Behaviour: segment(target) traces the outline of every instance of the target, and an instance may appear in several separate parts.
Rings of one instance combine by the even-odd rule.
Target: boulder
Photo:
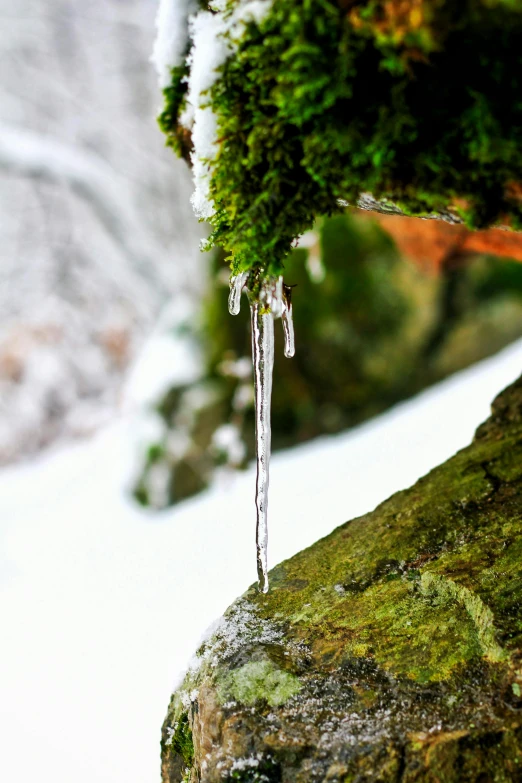
[[[369,513],[348,523],[271,571],[271,592],[261,596],[253,586],[236,601],[198,652],[196,661],[172,697],[162,733],[162,783],[230,783],[397,782],[498,783],[522,781],[522,378],[495,399],[491,417],[478,429],[472,444],[406,490],[396,494]]]

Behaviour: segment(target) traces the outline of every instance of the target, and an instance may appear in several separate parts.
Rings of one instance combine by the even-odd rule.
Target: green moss
[[[148,507],[150,503],[149,494],[145,486],[140,482],[134,489],[133,496],[137,503],[144,507]]]
[[[306,780],[365,781],[369,783],[491,781],[501,783],[519,779],[522,766],[521,686],[522,614],[522,476],[513,466],[522,464],[522,378],[494,401],[492,417],[479,429],[473,443],[405,491],[396,494],[372,512],[348,523],[271,571],[271,589],[266,596],[253,587],[229,609],[220,628],[200,651],[201,668],[191,671],[171,707],[192,700],[191,712],[197,737],[194,775],[205,758],[202,780],[212,783],[222,780],[255,781],[252,761],[272,760],[275,772],[268,780],[301,783]],[[502,464],[502,478],[493,470]]]
[[[519,603],[522,598],[522,580],[519,567],[522,545],[519,520],[522,510],[518,477],[510,494],[498,493],[499,481],[488,469],[509,454],[511,463],[522,462],[522,444],[518,430],[497,440],[480,440],[420,481],[413,489],[397,495],[372,514],[358,518],[274,570],[269,596],[250,595],[265,616],[285,617],[297,638],[311,647],[315,659],[325,666],[336,666],[354,656],[371,657],[385,670],[422,682],[449,681],[460,668],[482,657],[495,662],[505,661],[522,637]]]
[[[221,681],[218,690],[219,696],[222,702],[234,700],[246,705],[252,705],[259,701],[264,701],[271,706],[283,705],[287,700],[299,692],[301,686],[297,677],[277,667],[269,660],[249,662],[238,669],[231,670]]]
[[[330,666],[340,665],[355,657],[372,659],[383,668],[396,676],[403,675],[420,683],[446,681],[458,667],[480,657],[482,652],[476,629],[464,611],[454,604],[446,605],[421,600],[404,579],[371,586],[361,595],[350,596],[332,605],[322,617],[304,623],[315,630],[306,636],[307,640],[312,639],[314,658]]]
[[[171,752],[179,755],[183,761],[187,768],[191,768],[194,757],[194,748],[188,715],[184,712],[175,724],[170,743]]]
[[[397,204],[409,215],[454,210],[473,228],[508,218],[513,226],[522,226],[520,205],[511,185],[522,180],[522,164],[519,152],[522,135],[522,8],[516,0],[467,0],[463,2],[387,2],[375,0],[348,3],[337,0],[277,0],[260,25],[249,23],[234,55],[225,63],[209,97],[218,117],[220,145],[210,189],[216,206],[211,242],[221,246],[232,256],[234,268],[261,268],[279,274],[295,237],[310,227],[317,216],[335,212],[338,198],[354,203],[364,191]],[[169,107],[178,106],[181,82],[176,72]],[[167,108],[168,118],[163,124],[171,134],[174,108]]]
[[[152,464],[159,461],[164,457],[165,453],[165,448],[163,444],[159,443],[152,443],[148,448],[146,457],[147,461],[147,464]]]
[[[188,66],[185,64],[171,69],[171,84],[163,90],[164,106],[158,118],[158,124],[167,137],[167,143],[180,157],[187,157],[191,146],[190,137],[182,126],[178,125],[178,118],[185,105],[186,94],[188,86],[186,80],[188,73]]]

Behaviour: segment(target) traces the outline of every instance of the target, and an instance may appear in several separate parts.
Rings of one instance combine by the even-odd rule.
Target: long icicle
[[[274,354],[274,320],[271,312],[265,312],[258,301],[252,301],[251,306],[252,334],[252,353],[254,369],[255,397],[255,429],[257,466],[256,489],[256,533],[257,567],[260,593],[268,592],[268,576],[267,555],[268,533],[267,521],[269,474],[269,466],[271,450],[271,428],[270,415]]]

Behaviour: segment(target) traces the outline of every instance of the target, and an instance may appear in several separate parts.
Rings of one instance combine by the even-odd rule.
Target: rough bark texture
[[[163,730],[163,783],[229,781],[282,783],[380,781],[502,782],[522,780],[522,574],[522,378],[496,398],[491,417],[478,430],[472,444],[405,491],[397,493],[371,513],[350,522],[272,571],[270,593],[264,597],[252,588],[230,608],[214,636],[199,650],[199,663],[172,698]]]

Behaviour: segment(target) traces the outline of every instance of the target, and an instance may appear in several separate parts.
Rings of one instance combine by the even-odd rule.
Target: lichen
[[[218,687],[219,698],[222,703],[232,700],[248,705],[253,705],[259,701],[264,701],[271,706],[278,706],[283,704],[299,692],[301,686],[297,677],[277,667],[269,660],[261,660],[247,663],[242,666],[227,673],[221,680]]]
[[[250,758],[246,759],[238,759],[235,764],[235,769],[224,779],[224,783],[281,783],[281,773],[279,765],[273,763],[270,758],[266,758],[260,761],[255,758]]]
[[[494,626],[494,617],[492,611],[483,602],[480,597],[464,586],[458,585],[452,580],[427,571],[421,575],[420,584],[423,595],[434,595],[444,603],[453,602],[462,603],[476,627],[478,638],[483,654],[491,661],[498,662],[506,659],[506,653],[496,641],[496,632]]]

